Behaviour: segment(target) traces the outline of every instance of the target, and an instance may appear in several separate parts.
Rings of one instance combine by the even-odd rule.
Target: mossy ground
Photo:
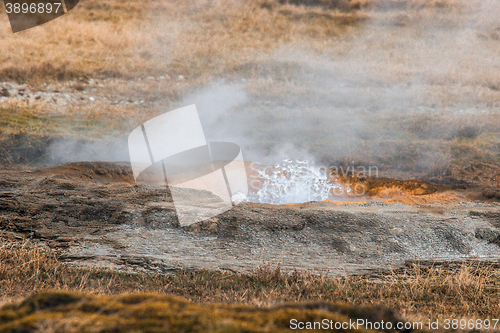
[[[349,322],[349,316],[364,316],[371,311],[379,315],[378,320],[395,320],[391,313],[373,309],[369,307],[358,307],[337,303],[313,303],[302,306],[279,306],[265,309],[246,305],[200,304],[194,303],[178,297],[147,293],[123,294],[112,296],[99,296],[67,291],[43,291],[17,305],[7,305],[0,312],[0,332],[11,332],[17,329],[38,330],[42,327],[50,327],[55,332],[236,332],[290,332],[290,318],[302,322],[321,322],[325,320],[336,322]],[[362,328],[342,330],[346,332],[363,332],[368,331]]]

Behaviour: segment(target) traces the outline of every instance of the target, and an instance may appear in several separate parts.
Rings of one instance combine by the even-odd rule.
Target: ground
[[[0,303],[10,303],[0,310],[0,333],[22,329],[57,332],[142,330],[147,325],[165,330],[189,326],[195,331],[286,330],[292,313],[305,318],[360,318],[427,322],[428,318],[498,319],[498,260],[500,248],[500,78],[498,5],[492,2],[449,0],[336,1],[222,0],[217,2],[84,0],[66,16],[34,29],[12,35],[4,7],[0,16],[0,240]],[[325,167],[331,180],[364,191],[319,202],[278,206],[244,202],[229,212],[195,225],[179,227],[167,188],[134,184],[128,159],[127,137],[131,130],[154,116],[195,102],[208,140],[235,142],[242,148],[250,178],[260,187],[255,169],[278,163],[284,158],[305,159]],[[219,198],[199,192],[196,197],[216,206]],[[170,308],[183,308],[186,316],[173,316]]]

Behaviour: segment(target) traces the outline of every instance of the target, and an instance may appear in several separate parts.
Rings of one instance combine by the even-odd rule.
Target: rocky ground
[[[364,183],[368,190],[364,196],[336,198],[329,201],[287,205],[273,205],[253,203],[241,203],[227,212],[199,223],[183,227],[179,226],[173,204],[165,186],[137,185],[133,182],[130,166],[125,163],[82,162],[47,168],[2,171],[0,187],[1,229],[4,237],[19,239],[30,237],[40,240],[56,250],[61,258],[71,264],[160,272],[178,269],[221,269],[244,272],[251,271],[264,263],[280,264],[285,270],[298,269],[335,275],[356,274],[376,269],[399,267],[409,260],[496,260],[500,255],[500,206],[498,189],[457,186],[434,185],[419,181],[400,181],[388,179],[365,179]],[[205,192],[198,192],[192,196],[198,202],[217,204],[221,199]]]
[[[165,83],[180,82],[184,82],[184,77],[180,75],[175,78],[168,76],[161,76],[157,77],[149,76],[132,80],[113,79],[113,78],[98,79],[72,80],[63,84],[59,83],[45,83],[33,85],[27,84],[20,84],[13,82],[0,82],[0,103],[19,102],[44,102],[48,107],[57,106],[82,105],[91,106],[96,103],[105,103],[111,105],[129,105],[140,106],[145,103],[145,100],[132,97],[128,94],[110,94],[109,90],[118,85],[132,85],[137,88]]]

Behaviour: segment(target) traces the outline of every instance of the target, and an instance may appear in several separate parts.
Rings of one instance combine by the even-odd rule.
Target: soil
[[[461,260],[465,259],[494,260],[500,256],[500,189],[429,184],[423,181],[406,181],[383,178],[357,180],[369,189],[364,195],[336,198],[330,201],[285,205],[242,203],[222,214],[199,223],[184,227],[179,226],[170,193],[165,186],[141,185],[134,184],[129,163],[80,162],[46,168],[21,168],[0,171],[0,228],[3,237],[15,239],[34,238],[51,246],[63,260],[75,265],[89,265],[135,271],[142,270],[161,272],[179,269],[222,269],[246,272],[266,263],[279,264],[286,270],[300,269],[332,275],[357,274],[380,269],[400,267],[410,260]],[[217,205],[221,199],[205,191],[192,191],[192,199]]]

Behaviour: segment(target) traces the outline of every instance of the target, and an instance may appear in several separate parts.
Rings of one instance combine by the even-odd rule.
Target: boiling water
[[[327,176],[326,169],[308,165],[308,161],[304,161],[298,160],[294,162],[286,158],[281,164],[276,164],[272,170],[267,169],[258,171],[263,182],[262,188],[255,192],[249,193],[242,201],[261,203],[277,204],[298,203],[302,203],[312,201],[320,201],[328,199],[333,189],[341,189],[340,185],[330,182]]]

